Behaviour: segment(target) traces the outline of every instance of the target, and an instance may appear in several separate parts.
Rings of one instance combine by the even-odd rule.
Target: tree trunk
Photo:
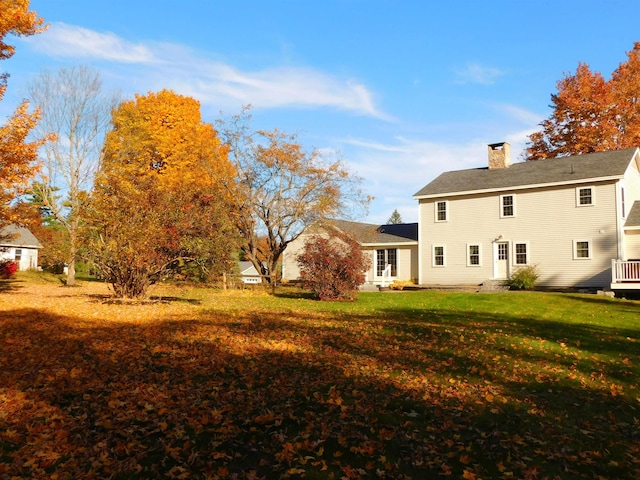
[[[76,244],[77,244],[76,229],[70,227],[69,232],[69,259],[67,267],[67,275],[66,286],[75,286],[75,262],[77,249]]]
[[[69,286],[75,286],[75,260],[71,260],[68,264],[67,271],[67,276],[66,285]]]

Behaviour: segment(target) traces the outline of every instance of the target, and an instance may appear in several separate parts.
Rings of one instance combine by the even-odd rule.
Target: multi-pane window
[[[591,258],[590,242],[585,240],[583,241],[574,241],[574,255],[576,259],[587,259]]]
[[[467,246],[468,252],[468,266],[480,266],[480,245],[474,244]]]
[[[594,196],[593,187],[589,186],[590,187],[581,187],[577,188],[576,192],[577,202],[578,206],[588,206],[594,204]]]
[[[391,266],[391,276],[396,276],[397,274],[397,250],[395,249],[388,249],[387,252],[387,264]]]
[[[376,268],[377,276],[383,276],[385,269],[390,265],[390,276],[397,276],[397,249],[378,249],[376,252]]]
[[[448,211],[447,212],[448,202],[446,201],[438,201],[440,202],[436,202],[436,221],[440,222],[447,221]]]
[[[515,265],[528,265],[528,248],[527,243],[515,243],[514,247],[515,253]]]
[[[511,217],[515,216],[515,199],[513,195],[503,195],[500,197],[501,203],[501,217]]]
[[[18,264],[20,263],[22,256],[22,249],[16,248],[15,250],[14,261]]]
[[[498,246],[498,260],[507,260],[508,258],[508,244],[506,243],[499,243]]]
[[[433,266],[445,266],[445,250],[444,246],[433,246]]]

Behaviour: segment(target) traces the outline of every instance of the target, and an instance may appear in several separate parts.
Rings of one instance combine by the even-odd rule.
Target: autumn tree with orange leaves
[[[245,258],[250,261],[263,278],[274,288],[278,280],[278,262],[287,245],[300,236],[306,227],[323,218],[333,217],[338,218],[365,211],[370,199],[360,188],[361,178],[347,170],[341,160],[315,149],[308,151],[299,141],[297,136],[279,131],[253,131],[250,127],[249,107],[245,107],[240,114],[219,121],[221,135],[229,149],[229,154],[237,173],[229,210],[242,239],[241,248]]]
[[[234,170],[212,125],[202,122],[199,103],[195,99],[164,90],[124,102],[113,113],[112,128],[107,134],[104,147],[104,157],[97,175],[88,213],[88,246],[96,265],[106,280],[112,284],[115,294],[120,297],[137,298],[145,296],[149,286],[188,264],[197,265],[209,273],[232,272],[237,256],[236,231],[230,223],[223,183],[229,183],[234,177]]]
[[[640,146],[640,42],[636,42],[633,49],[627,53],[627,60],[619,65],[607,81],[600,72],[593,72],[586,63],[580,63],[575,73],[567,75],[557,83],[558,92],[551,96],[553,113],[541,123],[541,130],[530,135],[526,155],[528,160],[534,160],[603,151],[621,149]]]
[[[19,220],[16,211],[9,203],[23,192],[29,181],[37,171],[36,160],[39,147],[43,144],[44,140],[27,141],[27,138],[39,119],[39,111],[29,113],[29,103],[24,101],[4,125],[0,126],[0,227]],[[5,42],[6,35],[25,36],[33,35],[44,31],[44,20],[37,17],[37,13],[29,10],[29,0],[0,0],[0,60],[9,59],[15,52],[15,47]],[[0,76],[0,101],[6,91],[8,74],[3,72]]]

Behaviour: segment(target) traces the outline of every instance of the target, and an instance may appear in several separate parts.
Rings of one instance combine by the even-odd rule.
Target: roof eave
[[[41,249],[44,248],[42,245],[19,244],[5,243],[0,243],[0,247],[21,248]]]
[[[572,181],[554,182],[539,184],[528,184],[504,187],[499,187],[487,189],[460,191],[455,191],[435,194],[419,195],[414,195],[413,198],[417,200],[466,195],[473,195],[486,193],[490,193],[538,188],[544,188],[567,185],[585,184],[619,180],[624,178],[624,175],[615,175],[606,177],[588,178]]]
[[[418,245],[418,241],[409,241],[405,242],[375,242],[371,243],[369,242],[365,243],[361,243],[362,248],[363,247],[367,247],[386,246],[407,246]]]

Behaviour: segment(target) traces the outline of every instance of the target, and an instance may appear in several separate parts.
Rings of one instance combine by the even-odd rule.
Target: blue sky
[[[298,133],[304,146],[338,153],[350,170],[363,178],[364,192],[375,197],[365,222],[384,223],[396,207],[406,222],[417,221],[417,204],[412,195],[443,171],[485,166],[487,144],[505,141],[512,143],[512,161],[519,161],[528,136],[551,111],[548,106],[557,81],[566,73],[574,72],[580,61],[608,77],[640,38],[640,3],[636,0],[483,0],[181,0],[31,0],[31,5],[51,26],[44,34],[14,40],[18,52],[0,66],[11,75],[8,91],[0,105],[0,117],[7,117],[25,95],[25,84],[42,69],[85,64],[99,69],[107,87],[120,90],[125,97],[168,88],[200,100],[204,121],[213,122],[223,112],[234,115],[245,104],[253,105],[254,127]]]

